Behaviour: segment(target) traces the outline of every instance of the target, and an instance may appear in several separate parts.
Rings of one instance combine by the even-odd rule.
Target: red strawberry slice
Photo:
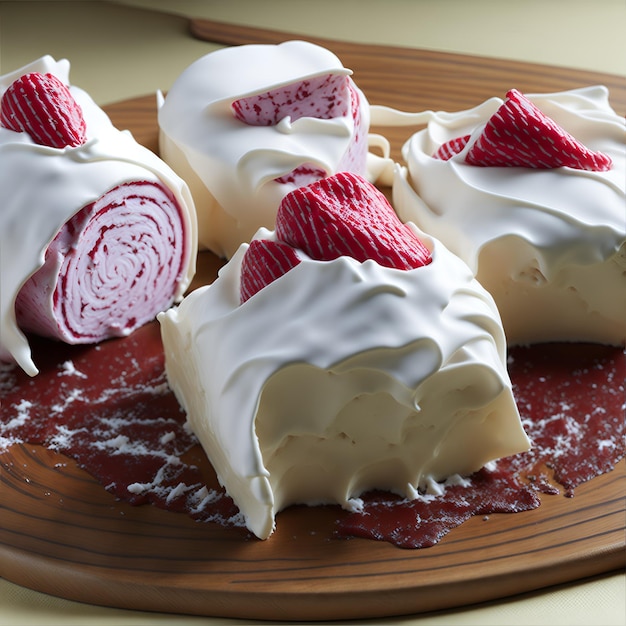
[[[345,115],[349,111],[350,101],[350,94],[348,90],[348,77],[344,75],[334,75],[330,74],[303,80],[264,93],[242,98],[233,102],[232,107],[235,117],[248,125],[265,126],[275,125],[282,119],[289,116],[293,122],[302,117],[313,117],[321,119],[328,119]]]
[[[456,154],[461,152],[469,141],[471,135],[466,135],[461,137],[457,137],[442,144],[437,151],[433,154],[433,158],[443,160],[448,160]]]
[[[517,90],[512,90],[507,93],[506,100],[489,120],[482,133],[468,151],[466,161],[472,165],[485,166],[517,166],[533,168],[553,168],[565,166],[581,170],[606,171],[610,169],[612,164],[611,158],[602,153],[591,151],[551,119],[545,115],[527,98]]]
[[[295,249],[283,243],[269,240],[252,240],[242,260],[240,279],[240,302],[243,303],[263,288],[296,266],[300,261]]]
[[[278,209],[276,221],[276,235],[278,239],[304,252],[314,259],[327,261],[346,255],[362,262],[371,258],[386,267],[407,270],[428,264],[431,260],[430,252],[410,228],[401,222],[386,198],[376,187],[360,176],[349,172],[341,172],[334,175],[293,191],[284,197]]]
[[[5,128],[18,132],[27,132],[37,144],[58,148],[69,146],[79,146],[85,142],[86,134],[86,126],[81,109],[66,86],[55,75],[36,73],[24,74],[11,84],[2,97],[0,104],[0,124]]]

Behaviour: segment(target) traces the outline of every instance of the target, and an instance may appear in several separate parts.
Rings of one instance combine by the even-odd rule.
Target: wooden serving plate
[[[252,539],[242,530],[195,522],[185,515],[147,506],[134,507],[117,500],[72,460],[39,446],[19,444],[0,456],[0,576],[21,585],[64,598],[113,607],[214,616],[279,620],[329,620],[388,616],[445,609],[499,598],[624,568],[626,463],[576,489],[575,497],[545,496],[539,509],[513,515],[492,515],[488,522],[473,517],[430,549],[402,550],[384,542],[328,539],[335,513],[333,507],[295,507],[279,514],[277,532],[265,542]],[[384,104],[409,111],[466,108],[514,87],[524,91],[552,91],[601,83],[610,86],[612,103],[621,114],[626,108],[626,90],[620,77],[505,61],[416,50],[316,40],[337,53],[373,104]],[[155,96],[146,96],[105,107],[117,126],[132,130],[138,141],[157,150]],[[293,35],[193,20],[192,31],[196,36],[226,44],[282,41]],[[201,254],[196,284],[212,280],[220,261],[211,254]],[[404,136],[415,129],[393,129],[384,133],[392,140],[396,158]],[[199,453],[198,461],[210,475],[211,467]]]

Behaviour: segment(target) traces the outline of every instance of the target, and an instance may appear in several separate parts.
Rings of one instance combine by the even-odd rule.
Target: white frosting
[[[175,81],[159,109],[160,154],[189,184],[198,210],[199,240],[201,246],[212,250],[220,256],[230,257],[242,242],[248,242],[260,226],[273,228],[277,209],[282,197],[293,189],[295,185],[279,183],[274,180],[305,164],[313,164],[331,174],[335,174],[355,139],[355,124],[351,113],[329,119],[303,117],[292,122],[287,117],[275,126],[252,126],[236,119],[231,110],[233,101],[320,76],[352,74],[331,51],[307,42],[290,41],[277,45],[248,45],[225,48],[211,53],[192,63]],[[364,143],[363,150],[369,164],[368,179],[375,180],[388,162],[372,154],[366,155],[367,147]],[[369,104],[359,89],[361,125],[366,136],[369,125]],[[382,141],[379,145],[384,154],[388,146]],[[371,136],[372,144],[381,139]]]
[[[568,168],[540,169],[471,166],[464,162],[465,154],[503,100],[494,97],[473,109],[454,113],[424,112],[418,120],[428,122],[428,127],[412,136],[402,150],[409,169],[405,176],[397,176],[394,185],[394,205],[403,221],[414,221],[420,228],[438,238],[474,270],[479,281],[492,293],[500,310],[509,344],[556,340],[594,341],[620,344],[626,341],[626,161],[625,122],[610,108],[607,89],[599,86],[558,93],[526,95],[545,113],[590,149],[610,155],[614,165],[608,172],[591,172]],[[473,135],[464,150],[446,162],[431,157],[443,142],[469,134]],[[389,110],[377,114],[393,118]]]
[[[19,133],[0,127],[0,267],[1,271],[0,308],[0,359],[15,360],[29,375],[36,375],[37,369],[32,359],[28,340],[17,326],[14,307],[17,293],[26,280],[43,265],[47,247],[65,222],[85,205],[95,200],[110,189],[124,182],[143,180],[160,182],[170,188],[182,209],[187,242],[185,279],[179,284],[176,297],[179,301],[194,275],[197,244],[195,209],[187,185],[160,158],[136,142],[129,132],[116,129],[107,116],[84,91],[71,85],[70,91],[82,109],[86,124],[87,139],[84,145],[59,149],[35,144],[26,132]],[[55,61],[51,56],[47,56],[14,72],[0,77],[0,97],[13,81],[26,72],[52,73],[69,86],[69,64],[67,60]]]
[[[300,264],[240,305],[240,267],[248,243],[242,245],[212,284],[195,290],[178,306],[159,315],[169,383],[176,394],[223,485],[239,507],[250,530],[263,539],[272,534],[276,512],[294,503],[338,503],[347,508],[359,508],[359,495],[372,487],[389,490],[414,498],[430,484],[451,475],[471,473],[493,459],[526,450],[530,445],[520,423],[505,365],[505,341],[494,299],[474,280],[468,267],[437,241],[418,233],[433,253],[433,262],[410,272],[385,268],[370,260],[362,264],[347,256],[326,263],[305,258]],[[271,239],[274,233],[261,228],[256,237]]]

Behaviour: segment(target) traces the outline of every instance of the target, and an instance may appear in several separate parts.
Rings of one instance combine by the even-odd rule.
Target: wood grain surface
[[[467,522],[430,549],[403,550],[381,542],[362,540],[330,540],[335,516],[333,507],[294,507],[278,515],[278,531],[267,541],[252,540],[241,530],[195,522],[187,516],[147,506],[133,507],[117,500],[72,461],[42,447],[21,444],[0,455],[0,575],[13,582],[60,597],[114,607],[202,615],[291,621],[380,617],[437,610],[496,599],[623,568],[626,466],[622,460],[613,471],[577,488],[575,497],[546,496],[539,509],[514,515],[492,515],[487,523],[477,517]],[[599,83],[610,85],[613,105],[622,113],[626,108],[624,83],[616,77],[519,63],[422,51],[324,41],[354,72],[354,78],[371,102],[410,110],[466,108],[514,87],[524,91],[550,91]],[[154,95],[106,106],[116,126],[130,129],[141,143],[157,150],[156,108]],[[191,23],[193,34],[221,43],[276,42],[292,36],[198,20]],[[205,252],[200,255],[197,284],[212,280],[221,261]],[[212,470],[199,448],[192,451],[209,484],[216,484]]]

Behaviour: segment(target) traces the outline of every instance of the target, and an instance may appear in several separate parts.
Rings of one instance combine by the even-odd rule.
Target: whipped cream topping
[[[220,49],[197,60],[182,72],[161,102],[158,116],[160,131],[160,154],[188,182],[197,207],[200,245],[229,258],[242,242],[248,242],[259,227],[273,228],[277,208],[283,196],[301,184],[290,180],[289,173],[302,166],[332,174],[347,168],[374,181],[388,163],[386,159],[368,152],[369,105],[364,95],[349,78],[351,73],[332,52],[305,41],[290,41],[275,45],[244,45]],[[323,119],[306,114],[293,121],[288,115],[271,125],[251,125],[237,118],[232,109],[233,103],[251,98],[304,81],[310,81],[313,86],[325,76],[347,78],[349,87],[343,97],[348,99],[347,107],[338,107],[336,116]],[[370,136],[371,142],[384,153],[389,148],[381,138]],[[259,114],[267,121],[267,97],[257,103]]]
[[[159,314],[168,380],[216,471],[220,481],[242,511],[249,529],[260,538],[267,538],[274,529],[276,513],[293,503],[338,503],[349,509],[360,508],[359,494],[377,487],[414,498],[434,483],[456,474],[468,475],[492,460],[528,449],[529,443],[521,425],[506,368],[505,339],[493,298],[476,282],[467,266],[437,241],[414,229],[434,255],[430,265],[407,271],[385,268],[370,260],[361,263],[347,256],[325,262],[305,258],[292,269],[240,305],[240,270],[247,244],[243,243],[212,284],[193,291],[176,307]],[[261,228],[254,237],[271,240],[275,233]]]
[[[176,300],[181,299],[194,274],[197,245],[195,209],[188,188],[182,179],[156,155],[136,142],[129,132],[116,129],[102,109],[82,90],[69,84],[70,63],[66,60],[55,61],[51,56],[45,56],[31,64],[0,77],[0,97],[13,81],[27,72],[51,73],[68,85],[73,96],[82,109],[86,124],[86,141],[83,145],[59,149],[35,144],[27,133],[0,128],[0,264],[2,288],[0,292],[0,360],[15,361],[31,376],[37,373],[28,341],[16,323],[15,301],[21,285],[44,264],[46,249],[64,224],[85,205],[92,202],[117,185],[134,181],[151,181],[166,185],[174,195],[182,211],[186,233],[185,272],[176,292]]]
[[[470,110],[455,112],[431,112],[402,116],[386,109],[375,114],[402,123],[428,122],[427,128],[414,134],[402,148],[407,170],[394,181],[394,205],[402,220],[410,220],[442,242],[465,261],[497,301],[509,344],[557,340],[595,341],[620,344],[626,341],[626,123],[610,107],[607,88],[595,86],[565,92],[546,94],[525,94],[539,109],[591,150],[603,152],[613,160],[613,167],[605,173],[568,168],[536,169],[517,167],[479,167],[465,163],[465,154],[503,100],[495,97]],[[470,134],[466,148],[446,161],[431,157],[445,141]]]

